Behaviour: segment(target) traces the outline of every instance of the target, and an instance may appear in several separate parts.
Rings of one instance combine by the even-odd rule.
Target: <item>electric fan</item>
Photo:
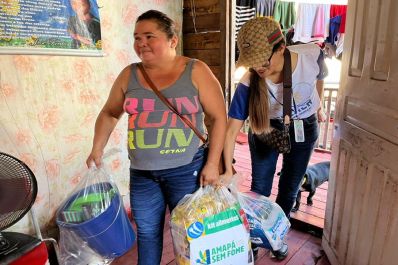
[[[25,254],[31,251],[42,243],[40,239],[25,234],[14,232],[1,232],[10,227],[21,219],[31,208],[35,200],[37,193],[37,183],[33,173],[25,163],[10,155],[0,152],[0,260],[0,264],[11,264]]]

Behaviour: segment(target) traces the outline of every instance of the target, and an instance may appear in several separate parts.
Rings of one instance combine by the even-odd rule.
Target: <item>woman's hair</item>
[[[265,79],[261,78],[253,68],[250,68],[250,74],[249,105],[249,116],[250,126],[254,134],[268,133],[271,130],[269,114],[269,95]],[[276,52],[281,46],[285,44],[284,39],[274,45],[273,48],[272,53]]]
[[[147,20],[152,20],[157,24],[161,31],[162,31],[167,34],[168,39],[170,39],[174,36],[178,34],[176,29],[175,22],[165,14],[159,11],[155,10],[149,10],[142,14],[137,18],[136,23],[140,21]]]

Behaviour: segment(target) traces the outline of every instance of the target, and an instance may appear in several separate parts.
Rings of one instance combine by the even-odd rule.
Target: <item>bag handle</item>
[[[174,113],[179,116],[182,121],[191,128],[203,143],[206,143],[206,140],[200,132],[188,119],[178,112],[174,105],[171,104],[158,89],[156,86],[152,81],[145,70],[142,64],[143,63],[138,63],[137,66],[141,72],[144,78],[153,91],[164,104]]]
[[[284,86],[283,93],[283,116],[284,124],[286,125],[290,124],[291,116],[292,93],[292,77],[291,60],[290,51],[285,47],[284,55],[283,76],[283,88]]]

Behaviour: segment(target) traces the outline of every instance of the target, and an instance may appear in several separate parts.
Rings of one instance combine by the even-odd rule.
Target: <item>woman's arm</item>
[[[125,98],[124,93],[126,90],[128,82],[128,78],[130,75],[130,67],[126,67],[119,75],[115,81],[113,85],[108,98],[105,104],[99,114],[96,120],[95,127],[93,143],[92,149],[90,154],[86,161],[87,166],[90,167],[94,163],[97,167],[101,166],[103,151],[113,130],[124,111],[123,108],[124,100]]]
[[[227,126],[226,137],[224,145],[223,153],[223,157],[225,164],[226,168],[226,172],[225,172],[223,177],[227,178],[227,179],[231,177],[234,173],[232,167],[233,158],[235,146],[235,142],[238,134],[244,123],[244,122],[245,121],[232,118],[229,118],[228,121]]]
[[[317,80],[316,83],[316,87],[320,100],[320,107],[317,111],[317,117],[319,122],[325,122],[326,120],[326,115],[323,109],[323,100],[324,84],[324,80]]]
[[[226,127],[226,109],[223,95],[221,87],[218,81],[207,65],[200,61],[196,61],[194,65],[192,76],[193,84],[199,89],[199,99],[209,122],[211,126],[209,133],[209,152],[207,161],[201,173],[201,185],[217,185],[219,182],[219,173],[218,169],[220,158],[224,143]]]

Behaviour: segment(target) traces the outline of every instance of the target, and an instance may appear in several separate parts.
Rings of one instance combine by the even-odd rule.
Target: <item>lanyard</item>
[[[269,88],[267,87],[268,90],[271,95],[275,100],[277,102],[282,106],[283,106],[283,102],[282,104],[275,96]],[[293,99],[294,111],[296,115],[298,115],[297,110],[297,108],[294,97],[292,97]]]

